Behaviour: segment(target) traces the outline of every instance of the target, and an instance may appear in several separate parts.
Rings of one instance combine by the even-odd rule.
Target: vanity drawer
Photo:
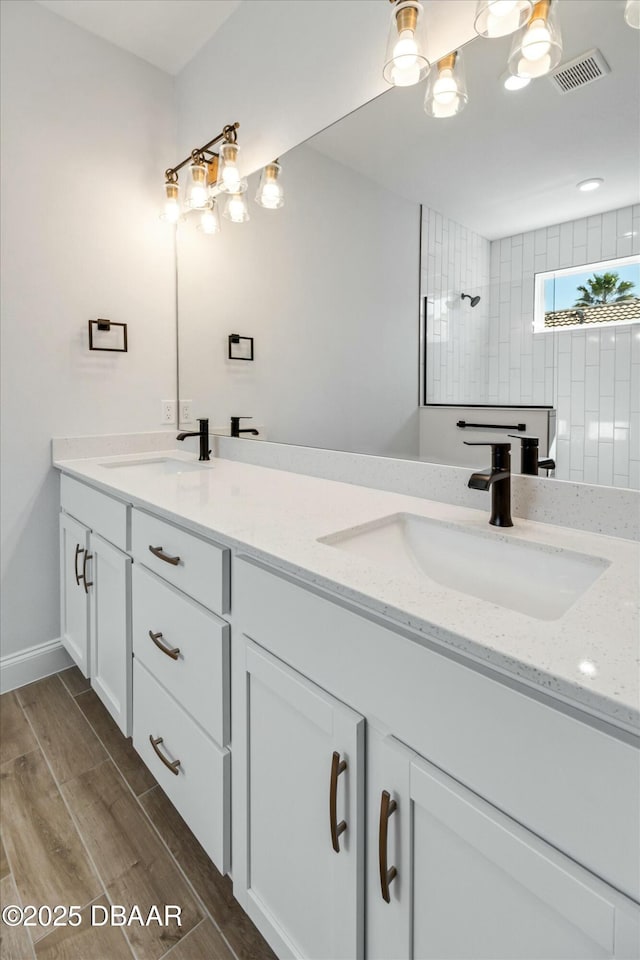
[[[134,704],[133,745],[167,795],[218,868],[223,874],[229,871],[230,863],[230,752],[214,744],[151,675],[138,660],[134,660]],[[155,748],[150,739],[156,740]],[[176,764],[172,770],[168,764]]]
[[[63,474],[61,478],[61,505],[62,509],[106,540],[125,552],[129,550],[129,505],[97,490],[88,485]]]
[[[226,745],[229,738],[229,625],[137,564],[133,571],[133,654],[219,744]],[[156,635],[155,643],[149,633]],[[158,644],[170,652],[165,653]]]
[[[134,509],[132,513],[132,552],[135,559],[216,613],[227,613],[230,608],[230,551],[147,513]]]

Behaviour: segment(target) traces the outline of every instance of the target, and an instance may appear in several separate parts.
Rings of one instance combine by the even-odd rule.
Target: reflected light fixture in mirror
[[[477,35],[486,38],[495,38],[510,35],[527,23],[531,15],[533,8],[533,0],[478,0],[474,25]]]
[[[234,223],[241,223],[249,221],[250,217],[246,201],[246,197],[244,192],[239,192],[234,194],[229,194],[223,214],[224,217]]]
[[[220,232],[220,223],[217,202],[215,198],[210,198],[206,207],[202,212],[200,220],[199,228],[205,235],[214,235]]]
[[[512,92],[523,89],[529,85],[532,80],[529,78],[521,77],[508,73],[506,73],[502,78],[503,85],[505,89]]]
[[[456,51],[437,61],[436,70],[431,72],[427,84],[424,105],[425,113],[434,118],[446,118],[454,116],[462,111],[468,100],[462,60],[460,51]]]
[[[624,15],[626,23],[631,27],[635,29],[640,29],[640,0],[627,0]]]
[[[281,167],[277,160],[264,167],[261,175],[259,184],[255,199],[257,203],[265,209],[280,209],[284,204],[284,192],[280,181]]]
[[[534,79],[545,75],[559,64],[562,53],[562,46],[557,7],[557,0],[539,0],[535,4],[530,21],[515,35],[509,58],[509,71],[519,77]]]
[[[430,65],[426,56],[425,29],[425,14],[422,4],[416,0],[391,0],[394,5],[390,23],[383,75],[387,82],[396,86],[412,86],[424,79],[429,71]]]

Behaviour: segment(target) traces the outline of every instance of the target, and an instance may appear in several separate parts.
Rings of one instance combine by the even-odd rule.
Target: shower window
[[[634,256],[602,261],[535,274],[535,295],[534,332],[563,329],[579,329],[584,327],[617,325],[640,322],[640,257]]]

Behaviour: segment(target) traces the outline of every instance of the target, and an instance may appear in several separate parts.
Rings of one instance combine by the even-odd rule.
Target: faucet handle
[[[539,445],[539,438],[531,435],[525,435],[519,434],[515,435],[509,434],[508,436],[514,439],[518,439],[522,442],[522,446],[527,448],[536,447]]]
[[[464,445],[477,446],[488,446],[493,449],[506,450],[510,450],[511,444],[507,442],[503,441],[493,441],[495,442],[488,441],[484,442],[480,441],[463,441]]]

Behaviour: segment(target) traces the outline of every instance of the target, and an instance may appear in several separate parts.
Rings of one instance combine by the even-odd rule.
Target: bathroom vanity
[[[219,459],[200,465],[187,453],[168,453],[57,462],[61,477],[62,636],[65,646],[219,869],[232,874],[235,896],[280,957],[350,958],[499,957],[637,957],[639,950],[640,852],[640,769],[636,626],[638,544],[518,519],[510,532],[489,529],[486,512]],[[502,551],[506,559],[498,589],[480,574],[485,553],[497,571]],[[539,585],[545,569],[551,571],[545,591]]]

